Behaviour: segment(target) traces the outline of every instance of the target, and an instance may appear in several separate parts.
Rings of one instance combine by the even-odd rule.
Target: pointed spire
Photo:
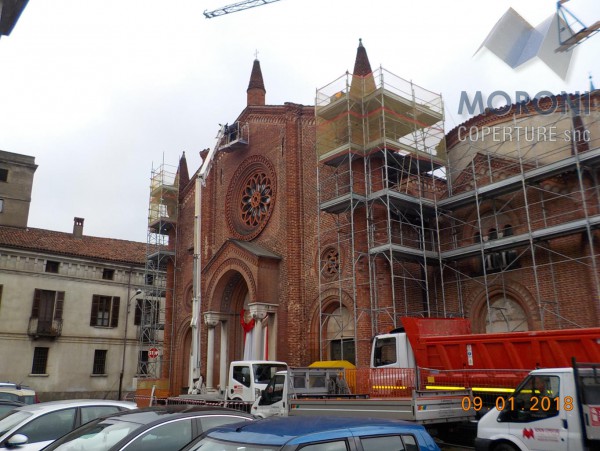
[[[351,83],[350,94],[355,97],[359,98],[376,90],[375,82],[366,50],[362,43],[362,39],[359,39],[359,44],[357,51],[353,74]]]
[[[589,75],[590,84],[590,88],[589,91],[592,92],[596,89],[593,82],[591,72]]]
[[[357,53],[354,68],[353,75],[364,76],[369,75],[372,71],[366,50],[362,43],[362,39],[359,37],[359,45],[357,49]]]
[[[180,158],[179,165],[177,171],[178,180],[180,189],[186,186],[189,182],[189,175],[187,163],[185,155],[185,150]]]
[[[250,78],[249,84],[247,90],[247,105],[265,105],[265,97],[266,91],[264,85],[260,64],[259,60],[256,58],[254,61]]]

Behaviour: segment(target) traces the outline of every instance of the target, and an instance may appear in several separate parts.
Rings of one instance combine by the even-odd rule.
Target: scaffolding
[[[167,362],[163,361],[163,348],[165,317],[165,301],[173,299],[174,278],[174,271],[168,272],[168,264],[175,260],[175,247],[177,239],[178,189],[177,168],[167,165],[163,163],[159,166],[151,169],[150,194],[148,217],[147,250],[145,273],[145,288],[143,298],[138,300],[135,309],[135,322],[138,327],[139,355],[138,360],[138,377],[159,378],[163,367]]]
[[[371,336],[401,326],[401,316],[471,317],[475,331],[522,330],[529,328],[559,328],[583,326],[572,310],[560,310],[569,289],[564,275],[583,270],[591,306],[598,301],[600,290],[597,230],[600,226],[598,176],[600,133],[598,91],[588,97],[585,112],[569,97],[561,96],[548,100],[556,112],[514,106],[503,117],[482,117],[464,127],[468,139],[457,139],[457,130],[451,132],[447,151],[442,97],[426,90],[381,68],[365,76],[345,75],[316,92],[316,137],[319,220],[318,243],[321,266],[319,281],[320,323],[320,358],[347,358],[361,365],[368,364]],[[467,135],[491,129],[492,122],[505,133],[504,139]],[[571,136],[533,137],[527,127]],[[600,312],[597,304],[592,318],[597,318]]]

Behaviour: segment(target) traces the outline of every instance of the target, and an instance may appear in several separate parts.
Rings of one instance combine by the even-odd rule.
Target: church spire
[[[592,78],[592,74],[590,72],[589,77],[590,83],[590,87],[589,91],[592,92],[596,89],[593,82]]]
[[[373,72],[372,71],[366,50],[362,43],[362,39],[359,38],[359,45],[357,51],[353,74],[359,76],[365,76]]]
[[[355,97],[359,98],[376,90],[375,82],[366,50],[362,43],[362,39],[359,39],[359,46],[358,46],[350,90],[350,94]]]
[[[256,58],[254,61],[250,78],[249,84],[247,90],[247,106],[256,105],[265,105],[265,97],[266,91],[264,85],[260,64],[259,60]]]
[[[179,186],[180,193],[190,181],[188,169],[186,157],[184,151],[181,156],[179,162],[178,168],[176,174],[176,182]]]

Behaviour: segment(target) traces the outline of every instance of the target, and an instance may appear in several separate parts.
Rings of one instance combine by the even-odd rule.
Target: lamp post
[[[130,305],[131,301],[134,297],[139,295],[143,293],[142,289],[137,289],[135,293],[128,299],[127,304],[126,312],[125,325],[123,339],[123,345],[122,360],[119,378],[118,395],[118,399],[121,400],[122,394],[122,387],[123,381],[126,356],[127,333],[128,329],[128,321],[130,310]]]

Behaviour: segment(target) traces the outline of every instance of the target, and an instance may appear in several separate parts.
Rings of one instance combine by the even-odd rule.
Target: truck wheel
[[[500,443],[493,448],[493,451],[518,451],[518,449],[512,445],[508,443]]]

